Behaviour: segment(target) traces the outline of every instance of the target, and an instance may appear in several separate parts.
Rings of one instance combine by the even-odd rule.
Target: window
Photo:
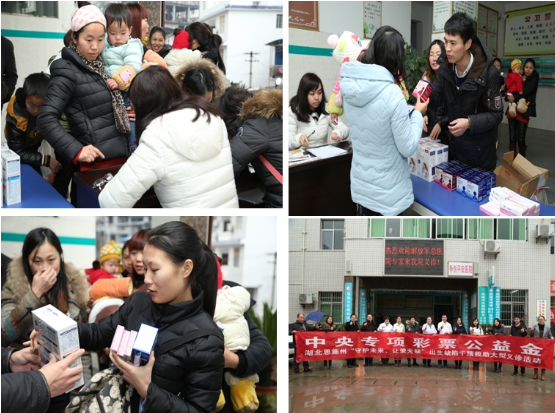
[[[1,1],[1,13],[7,13],[22,14],[36,16],[51,17],[58,18],[58,1]]]
[[[344,220],[322,220],[322,227],[321,244],[323,250],[343,250],[343,245],[344,241],[343,236]]]
[[[283,16],[282,14],[278,14],[276,20],[276,28],[282,28],[282,24]]]
[[[403,238],[430,238],[430,219],[404,218],[403,221]]]
[[[229,255],[228,253],[222,253],[222,261],[221,265],[223,266],[224,265],[228,265],[228,261]]]
[[[460,218],[452,219],[439,218],[435,220],[436,225],[435,230],[436,231],[435,238],[440,239],[464,239],[464,219]]]
[[[369,237],[372,238],[384,238],[385,236],[385,218],[372,218],[374,219],[369,219]]]
[[[467,229],[468,239],[494,239],[494,224],[495,220],[486,218],[487,219],[480,219],[472,218],[467,220]]]
[[[228,232],[232,231],[232,227],[231,222],[229,219],[225,219],[227,220],[224,220],[224,232]]]
[[[526,219],[499,218],[497,221],[497,239],[502,240],[526,241],[527,229],[527,225]]]
[[[239,267],[240,259],[240,248],[234,248],[234,267]]]
[[[515,316],[518,316],[526,322],[527,310],[527,290],[505,290],[501,289],[501,320],[504,325],[510,326]]]
[[[401,236],[401,219],[397,218],[387,218],[386,221],[386,238],[400,238]]]
[[[319,292],[318,294],[320,306],[320,311],[324,312],[324,313],[333,317],[334,323],[342,323],[342,292]]]

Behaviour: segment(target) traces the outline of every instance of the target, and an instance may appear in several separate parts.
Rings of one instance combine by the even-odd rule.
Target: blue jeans
[[[137,143],[135,135],[135,122],[130,121],[131,128],[131,132],[127,135],[128,141],[129,151],[128,155],[130,155],[135,151],[137,147]],[[128,91],[123,91],[121,92],[126,108],[130,107],[130,101],[128,95]]]

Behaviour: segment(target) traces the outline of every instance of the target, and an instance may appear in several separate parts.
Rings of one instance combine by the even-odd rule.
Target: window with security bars
[[[5,13],[22,14],[40,17],[49,17],[58,18],[58,1],[1,1],[1,12]]]
[[[432,234],[432,238],[441,239],[464,239],[464,218],[457,218],[453,219],[449,218],[439,218],[435,220],[435,229],[433,226],[433,230],[435,230],[435,234]]]
[[[496,239],[500,240],[527,241],[527,220],[520,218],[498,218],[497,221],[497,235]]]
[[[332,315],[334,323],[341,323],[342,319],[342,292],[318,292],[319,307],[320,311],[328,315]]]
[[[510,326],[516,316],[520,317],[522,320],[526,321],[527,311],[527,290],[507,290],[501,289],[501,321],[506,326]]]
[[[321,246],[322,250],[344,250],[344,235],[343,231],[344,227],[344,220],[321,220]]]
[[[426,218],[404,218],[402,222],[402,238],[419,238],[430,239],[430,219]]]

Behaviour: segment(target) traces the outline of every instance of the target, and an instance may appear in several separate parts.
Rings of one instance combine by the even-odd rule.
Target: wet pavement
[[[405,359],[401,367],[395,367],[391,358],[388,366],[382,366],[378,359],[374,359],[374,365],[366,368],[359,358],[357,368],[347,368],[346,361],[333,361],[331,370],[323,369],[323,362],[310,362],[312,372],[295,374],[291,365],[289,369],[289,412],[294,413],[313,413],[317,412],[334,413],[387,413],[391,412],[402,413],[454,413],[463,412],[536,413],[555,412],[555,373],[546,369],[545,381],[540,380],[540,369],[537,380],[533,380],[533,369],[526,369],[525,377],[518,376],[512,377],[513,365],[503,365],[503,373],[493,373],[493,364],[481,364],[476,372],[472,367],[472,363],[464,362],[462,370],[454,369],[454,361],[449,361],[449,369],[437,368],[437,361],[432,360],[432,368],[423,368],[420,360],[416,360],[420,366],[408,367]]]

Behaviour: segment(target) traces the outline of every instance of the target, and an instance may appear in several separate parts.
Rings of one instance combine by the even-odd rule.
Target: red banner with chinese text
[[[481,336],[461,335],[428,335],[408,333],[331,332],[301,331],[296,333],[297,361],[313,361],[368,357],[391,358],[413,358],[474,361],[485,362],[497,362],[520,366],[553,370],[554,341],[546,339],[500,335],[485,335]]]

